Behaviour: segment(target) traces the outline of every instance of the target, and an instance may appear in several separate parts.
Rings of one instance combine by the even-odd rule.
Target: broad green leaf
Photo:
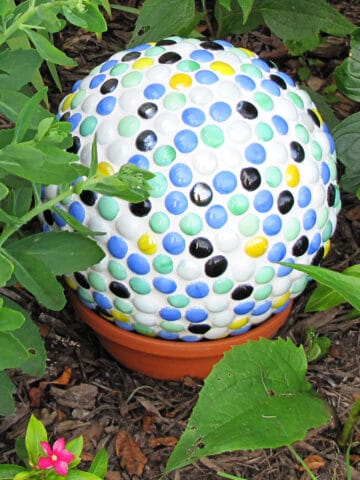
[[[11,142],[13,136],[14,128],[8,128],[10,129],[6,129],[0,130],[0,149],[7,145],[7,144]]]
[[[30,355],[24,345],[14,336],[12,332],[0,332],[0,349],[1,353],[0,358],[0,370],[3,370],[13,368],[18,368],[28,359]]]
[[[310,88],[305,86],[301,86],[302,89],[306,91],[312,100],[314,102],[322,117],[328,126],[331,133],[339,123],[339,121],[335,115],[334,112],[326,101],[324,97]]]
[[[265,22],[272,32],[282,39],[302,40],[308,38],[321,31],[335,35],[344,36],[349,34],[354,30],[355,26],[324,0],[303,0],[299,3],[292,0],[260,0],[260,9]]]
[[[17,474],[25,471],[27,470],[23,467],[16,465],[6,464],[2,464],[4,465],[0,465],[0,480],[15,480]],[[0,383],[1,385],[1,381],[0,379]]]
[[[16,50],[6,50],[0,53],[0,89],[7,89],[18,90],[31,81],[34,75],[39,68],[42,61],[38,53],[33,49],[20,49]]]
[[[325,404],[317,395],[305,378],[307,367],[306,356],[302,347],[296,347],[290,339],[267,340],[262,338],[258,341],[250,341],[225,353],[223,359],[217,363],[206,380],[185,431],[174,450],[166,467],[166,472],[182,467],[208,455],[237,450],[249,450],[261,448],[274,448],[291,444],[304,438],[308,429],[326,423],[330,416]]]
[[[0,416],[5,416],[9,415],[13,413],[15,409],[15,402],[13,398],[13,394],[15,389],[15,386],[9,378],[6,372],[0,370]],[[11,480],[14,477],[10,477]]]
[[[66,231],[62,231],[56,232],[52,232],[40,233],[31,235],[20,240],[16,240],[6,245],[6,250],[11,256],[16,258],[24,252],[32,257],[34,262],[44,263],[51,272],[55,275],[69,274],[78,271],[86,270],[88,267],[101,261],[104,256],[104,253],[96,242],[78,233]]]
[[[129,47],[132,47],[140,43],[159,40],[170,35],[185,35],[191,32],[197,22],[197,18],[195,10],[195,4],[193,0],[184,0],[180,2],[177,0],[146,0],[139,12]],[[167,21],[159,21],[159,16],[154,14],[154,12],[161,12],[161,17]]]
[[[81,461],[81,454],[83,447],[83,437],[79,436],[70,441],[66,444],[66,449],[73,453],[75,457],[75,459],[74,460],[70,462],[69,467],[73,468],[78,465]]]
[[[95,133],[94,138],[92,143],[91,152],[91,161],[89,169],[88,177],[91,178],[96,174],[98,166],[98,159],[97,142],[97,138]]]
[[[337,292],[356,309],[360,311],[360,299],[359,295],[360,287],[360,278],[354,275],[349,275],[330,270],[323,267],[295,264],[284,262],[280,262],[281,265],[287,266],[305,273],[321,284],[331,288]]]
[[[2,183],[0,183],[0,201],[4,199],[8,194],[9,192],[9,188],[8,190],[7,186]]]
[[[50,268],[39,258],[26,252],[17,252],[16,257],[11,255],[7,250],[6,254],[11,262],[14,264],[14,274],[16,278],[22,285],[26,289],[33,294],[39,303],[49,309],[56,310],[60,310],[65,306],[66,302],[62,286],[59,284]]]
[[[21,222],[19,218],[11,215],[2,209],[0,209],[0,223],[12,225],[21,225]]]
[[[46,64],[48,68],[52,78],[54,81],[56,86],[61,93],[62,91],[62,86],[60,78],[55,64],[51,62],[47,61],[46,60]]]
[[[23,215],[29,211],[31,205],[32,199],[33,190],[32,186],[29,182],[22,180],[24,181],[19,181],[18,185],[10,191],[5,205],[6,209],[5,211],[10,215],[19,220]]]
[[[240,477],[225,473],[226,472],[217,472],[217,474],[218,476],[232,480],[248,480],[243,477]]]
[[[5,17],[8,13],[12,12],[14,8],[14,0],[2,0],[0,4],[0,15],[1,17]]]
[[[49,33],[53,33],[61,31],[65,27],[66,23],[65,19],[61,19],[57,16],[61,11],[61,6],[57,7],[52,1],[53,5],[50,6],[49,3],[42,5],[37,6],[37,15],[38,15],[42,25],[44,26]]]
[[[79,470],[69,470],[69,471],[66,477],[67,480],[99,480],[98,476],[92,473]]]
[[[231,0],[219,0],[219,4],[224,7],[227,11],[231,11]],[[240,3],[239,1],[239,6],[241,7]]]
[[[25,320],[24,316],[19,312],[10,308],[2,307],[0,310],[0,332],[8,332],[19,329],[23,324]]]
[[[66,19],[72,24],[88,30],[92,32],[105,32],[107,29],[107,24],[105,19],[97,6],[87,2],[83,11],[78,11],[74,8],[64,7],[63,12]]]
[[[107,453],[105,449],[101,449],[96,455],[91,464],[89,470],[89,472],[94,474],[98,476],[99,478],[104,479],[107,472],[108,462],[108,457]]]
[[[28,455],[26,449],[25,440],[26,439],[22,437],[18,437],[15,441],[15,449],[17,457],[23,462],[26,467],[29,467],[28,460]]]
[[[300,40],[291,40],[293,39],[284,40],[285,45],[287,46],[293,56],[298,56],[307,51],[311,51],[315,49],[319,45],[320,41],[320,36],[321,35],[317,34]]]
[[[30,354],[29,357],[18,367],[24,372],[33,376],[43,375],[46,365],[46,353],[44,343],[37,327],[31,318],[29,314],[16,303],[4,296],[4,305],[7,307],[17,311],[23,316],[25,320],[22,327],[12,332],[13,336],[25,347]]]
[[[6,283],[11,277],[14,269],[12,264],[5,256],[0,253],[0,287],[2,287],[6,285]]]
[[[81,235],[86,236],[103,235],[107,233],[105,232],[96,232],[86,227],[81,223],[73,216],[69,213],[66,210],[54,207],[52,210],[65,220],[68,225],[76,232],[80,233]]]
[[[17,143],[21,142],[24,138],[27,131],[32,124],[34,115],[37,107],[45,97],[48,88],[44,88],[28,99],[19,113],[17,119],[15,127],[14,134],[13,142]]]
[[[357,28],[352,34],[350,54],[335,71],[335,81],[340,91],[345,95],[356,102],[360,102],[360,28]]]
[[[37,465],[38,460],[40,456],[44,455],[44,452],[41,446],[40,442],[42,441],[47,442],[47,433],[45,428],[43,424],[33,415],[31,415],[27,428],[25,436],[25,443],[27,451],[29,456],[30,464]]]
[[[243,23],[245,24],[247,21],[249,17],[251,11],[253,7],[254,3],[255,0],[238,0],[238,3],[243,13]]]
[[[14,123],[16,123],[17,117],[29,97],[23,93],[17,92],[11,89],[0,89],[0,112],[7,118]],[[36,125],[44,118],[51,116],[49,112],[43,108],[39,106],[36,110],[35,115],[33,118],[34,125]]]
[[[57,64],[64,66],[76,66],[77,63],[56,47],[44,36],[31,29],[24,29],[24,30],[35,47],[40,56],[46,60],[51,62]]]
[[[221,38],[225,37],[230,33],[239,34],[248,32],[255,29],[259,25],[263,23],[263,18],[257,6],[252,9],[246,22],[244,24],[244,17],[243,12],[239,5],[238,0],[231,0],[230,5],[230,10],[227,10],[221,6],[219,2],[215,2],[215,16],[218,26],[217,38]]]

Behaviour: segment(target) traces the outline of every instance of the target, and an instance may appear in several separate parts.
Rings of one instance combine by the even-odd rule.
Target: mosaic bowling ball
[[[68,198],[60,206],[88,228],[106,234],[95,238],[106,253],[104,260],[87,270],[68,277],[67,281],[86,305],[120,328],[163,339],[190,342],[240,335],[288,306],[290,299],[300,294],[307,284],[307,276],[278,262],[318,264],[329,248],[329,240],[335,229],[340,200],[336,177],[336,160],[333,140],[326,125],[307,93],[297,87],[291,78],[249,51],[221,40],[211,41],[171,37],[155,43],[144,44],[115,54],[75,84],[72,91],[61,103],[59,117],[71,123],[75,150],[84,165],[90,166],[92,142],[96,133],[99,159],[98,175],[111,175],[128,162],[154,173],[149,200],[136,204],[88,191]],[[49,214],[44,229],[71,229],[60,216]],[[50,186],[45,189],[45,199],[54,197],[58,187]]]

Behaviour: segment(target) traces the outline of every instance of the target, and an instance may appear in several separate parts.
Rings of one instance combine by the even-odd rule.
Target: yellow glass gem
[[[286,292],[286,293],[280,296],[275,298],[273,301],[273,308],[276,309],[281,307],[288,301],[290,296],[290,292]]]
[[[70,109],[71,103],[74,97],[75,97],[75,93],[70,93],[65,99],[61,107],[62,112],[64,112],[69,109]]]
[[[256,56],[255,53],[250,50],[249,50],[245,48],[240,48],[238,49],[244,52],[250,57],[254,57]]]
[[[138,60],[136,60],[133,64],[133,69],[140,70],[142,70],[148,68],[152,66],[154,62],[154,59],[150,58],[142,58]]]
[[[248,317],[243,318],[235,319],[228,327],[229,329],[233,329],[233,330],[241,328],[247,324],[248,322]]]
[[[137,243],[139,248],[144,254],[151,255],[157,252],[157,245],[155,237],[148,233],[146,233],[140,237]]]
[[[224,62],[218,61],[213,61],[210,66],[211,70],[212,70],[219,73],[223,75],[227,75],[227,76],[235,74],[235,70],[228,64]]]
[[[317,117],[319,119],[320,125],[321,126],[324,122],[321,116],[319,111],[315,109],[313,109],[313,112]]]
[[[285,174],[286,178],[286,182],[289,187],[295,187],[299,184],[300,176],[299,171],[296,165],[295,165],[290,164],[286,169],[286,173]]]
[[[119,311],[114,309],[115,310],[111,310],[111,313],[116,320],[126,323],[129,323],[130,320],[129,315],[127,315]]]
[[[182,90],[188,88],[192,85],[192,80],[190,76],[185,74],[176,74],[171,77],[171,78],[169,82],[170,85],[173,89],[178,90]]]
[[[114,167],[108,162],[100,162],[98,165],[98,167],[96,173],[97,176],[109,176],[114,174],[115,172]]]
[[[330,248],[331,244],[330,240],[327,240],[324,244],[324,258],[328,255]]]
[[[264,237],[260,236],[256,236],[247,241],[245,245],[245,251],[249,257],[258,257],[264,254],[266,251],[268,247],[268,240]]]
[[[75,280],[69,277],[65,277],[65,281],[70,288],[74,290],[77,290],[78,286],[78,285],[75,281]]]

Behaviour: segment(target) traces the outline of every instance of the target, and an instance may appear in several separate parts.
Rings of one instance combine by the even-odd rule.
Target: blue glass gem
[[[150,272],[150,265],[146,258],[144,256],[137,253],[133,253],[128,256],[127,260],[127,264],[130,269],[135,273],[140,275],[144,275]]]

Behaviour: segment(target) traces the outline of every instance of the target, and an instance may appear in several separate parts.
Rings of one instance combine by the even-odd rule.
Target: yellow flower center
[[[53,454],[52,454],[50,458],[51,458],[51,460],[55,462],[55,461],[59,460],[58,459],[57,455]]]

